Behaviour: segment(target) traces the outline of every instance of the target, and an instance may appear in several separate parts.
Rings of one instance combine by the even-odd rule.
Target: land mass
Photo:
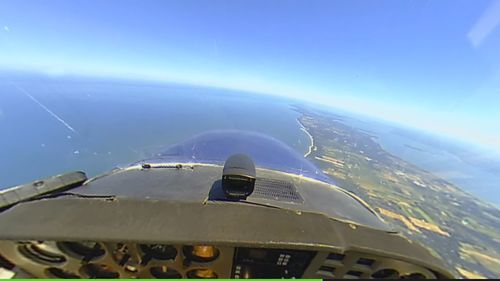
[[[387,152],[376,142],[376,138],[366,132],[347,125],[336,115],[314,111],[298,107],[294,109],[302,115],[298,119],[300,126],[311,138],[311,145],[305,156],[312,161],[328,175],[335,179],[339,186],[359,196],[371,205],[385,220],[410,238],[418,241],[428,248],[431,253],[441,258],[456,275],[468,278],[496,278],[500,277],[500,211],[494,206],[478,199],[454,185],[430,173]]]
[[[309,144],[307,152],[304,155],[304,157],[308,157],[312,152],[315,147],[314,143],[314,139],[312,135],[308,132],[305,126],[301,123],[300,119],[297,119],[298,124],[299,124],[302,131],[308,136],[310,141],[310,146]]]

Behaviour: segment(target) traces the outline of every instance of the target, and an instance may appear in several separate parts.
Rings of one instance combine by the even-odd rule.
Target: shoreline
[[[300,122],[299,118],[296,119],[296,120],[299,125],[301,130],[305,132],[308,136],[310,140],[310,144],[308,148],[308,151],[304,154],[304,158],[308,157],[312,152],[314,147],[314,139],[312,135],[308,132],[304,125]]]

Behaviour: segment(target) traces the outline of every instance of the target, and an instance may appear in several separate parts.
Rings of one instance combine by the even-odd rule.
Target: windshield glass
[[[263,134],[248,131],[226,130],[221,131],[213,131],[198,135],[179,144],[173,146],[158,154],[154,157],[140,162],[149,163],[199,163],[223,165],[232,154],[243,153],[249,156],[252,160],[256,167],[265,168],[303,176],[328,182],[333,183],[332,179],[325,175],[303,156],[282,142],[276,139]]]
[[[179,0],[163,1],[93,0],[1,0],[0,5],[0,189],[79,169],[91,177],[147,159],[215,163],[221,164],[231,152],[249,153],[259,166],[331,182],[364,200],[382,218],[405,235],[425,245],[459,277],[500,277],[500,0],[445,0],[413,1],[378,0],[244,1],[219,0],[209,1]]]

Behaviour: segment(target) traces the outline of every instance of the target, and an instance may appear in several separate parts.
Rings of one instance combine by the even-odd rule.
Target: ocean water
[[[309,139],[296,122],[298,114],[289,106],[297,102],[275,97],[218,89],[171,84],[146,84],[135,82],[72,78],[52,78],[33,76],[4,77],[0,75],[0,189],[56,174],[82,169],[90,176],[149,157],[172,145],[204,132],[216,130],[244,130],[262,133],[282,141],[299,153],[304,154],[309,144]],[[500,206],[500,173],[494,172],[482,165],[471,164],[445,146],[436,146],[429,142],[429,137],[368,118],[343,111],[327,109],[328,111],[342,116],[345,123],[373,134],[385,150],[454,184],[477,197]]]
[[[290,101],[272,97],[218,89],[211,89],[172,84],[160,85],[85,79],[52,79],[36,77],[16,77],[16,79],[0,79],[0,188],[5,188],[63,172],[82,170],[90,177],[119,166],[147,158],[169,146],[206,131],[226,129],[251,131],[265,134],[282,141],[301,154],[307,150],[309,139],[300,129],[296,121],[298,114],[290,108]]]

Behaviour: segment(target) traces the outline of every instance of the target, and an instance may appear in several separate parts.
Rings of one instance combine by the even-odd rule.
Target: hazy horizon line
[[[417,125],[410,122],[403,122],[394,118],[390,118],[360,110],[356,110],[353,106],[346,106],[346,101],[342,107],[342,103],[332,104],[332,100],[326,101],[329,97],[310,95],[319,100],[310,99],[299,96],[292,96],[277,92],[267,91],[264,89],[250,89],[243,87],[236,87],[233,85],[225,85],[222,83],[207,83],[192,81],[194,79],[182,79],[168,78],[167,75],[158,75],[157,77],[140,74],[129,73],[128,75],[121,73],[103,73],[84,71],[68,71],[64,70],[56,71],[49,71],[37,69],[26,69],[10,67],[0,67],[0,74],[15,75],[30,75],[48,78],[59,79],[63,78],[86,79],[95,79],[107,82],[131,82],[139,84],[165,86],[170,85],[175,85],[215,89],[243,93],[251,95],[262,95],[288,99],[292,101],[305,103],[311,106],[316,106],[334,111],[339,110],[377,120],[389,123],[391,125],[415,130],[442,138],[464,144],[470,145],[474,145],[477,149],[485,151],[491,151],[500,156],[500,144],[497,146],[486,143],[479,142],[475,139],[469,139],[462,136],[444,133],[439,130]]]

